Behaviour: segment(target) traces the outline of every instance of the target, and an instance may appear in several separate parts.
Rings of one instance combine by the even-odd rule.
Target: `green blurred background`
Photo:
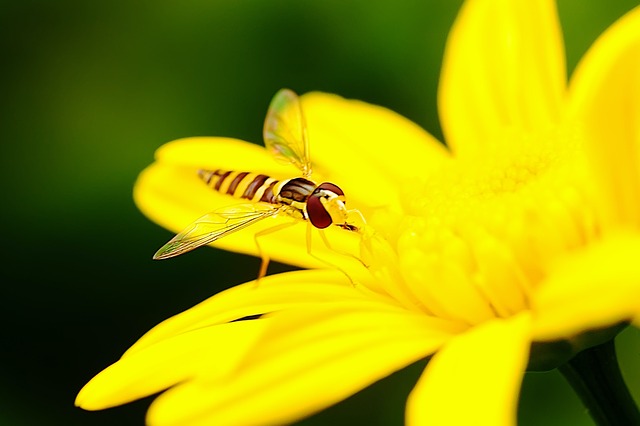
[[[445,37],[461,2],[457,0],[355,1],[164,0],[140,2],[116,0],[106,2],[3,0],[0,12],[2,135],[0,169],[5,197],[2,210],[2,344],[0,364],[0,425],[142,425],[148,400],[101,412],[88,413],[73,407],[74,395],[87,380],[110,363],[151,326],[229,286],[255,278],[257,259],[206,248],[168,262],[152,262],[151,254],[172,235],[144,218],[134,207],[130,193],[137,174],[152,161],[153,150],[171,139],[197,135],[221,135],[259,142],[266,107],[272,95],[283,86],[299,91],[323,90],[388,106],[441,136],[436,113],[436,89]],[[404,401],[420,370],[421,364],[408,368],[302,424],[338,424],[402,425]],[[583,408],[557,372],[526,376],[520,412],[521,424],[591,424]],[[570,71],[599,33],[638,1],[560,0],[559,6],[565,33]],[[621,364],[636,396],[640,400],[640,333],[632,329],[619,337]]]

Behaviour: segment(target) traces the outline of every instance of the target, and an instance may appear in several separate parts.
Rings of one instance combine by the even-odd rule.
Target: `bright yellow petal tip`
[[[640,229],[640,143],[640,6],[617,22],[600,37],[578,66],[571,83],[571,107],[569,115],[578,127],[582,129],[586,152],[589,156],[600,192],[599,206],[607,227],[630,226]]]
[[[541,0],[533,2],[515,2],[508,0],[470,0],[465,2],[450,33],[445,52],[438,98],[440,116],[447,143],[459,157],[476,159],[485,151],[504,150],[509,143],[508,138],[515,133],[541,132],[558,123],[565,98],[566,77],[563,41],[555,4],[553,0]]]
[[[409,398],[407,406],[407,426],[450,424],[466,424],[515,425],[520,384],[526,368],[529,351],[531,319],[529,314],[525,313],[507,320],[498,320],[490,321],[464,334],[453,339],[433,357]]]

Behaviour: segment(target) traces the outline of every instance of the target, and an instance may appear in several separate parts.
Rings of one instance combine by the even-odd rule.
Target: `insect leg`
[[[274,226],[263,230],[258,232],[254,235],[254,239],[259,255],[261,259],[261,264],[257,280],[259,282],[266,274],[268,266],[270,261],[270,257],[263,251],[261,247],[258,239],[263,236],[267,235],[271,233],[276,232],[291,226],[295,225],[299,221],[293,221]]]
[[[335,264],[328,261],[312,253],[312,231],[313,227],[310,222],[307,225],[307,252],[310,256],[319,261],[327,265],[332,268],[336,269],[346,276],[351,284],[355,287],[356,283],[352,278],[345,270]],[[332,249],[330,245],[327,242],[326,237],[321,229],[319,229],[320,234],[325,242],[325,243],[330,250],[335,251],[340,254],[346,254]]]
[[[356,228],[356,232],[363,234],[367,224],[363,214],[359,210],[355,209],[350,209],[352,210],[347,210],[347,217],[350,218],[346,221],[351,225],[352,225]],[[355,214],[357,218],[357,222],[351,220]]]
[[[322,238],[323,242],[328,249],[337,253],[344,256],[353,258],[354,259],[366,268],[368,269],[370,267],[364,261],[354,254],[339,250],[334,248],[329,241],[324,231],[319,229],[321,238]],[[359,211],[355,210],[356,212],[360,213]]]

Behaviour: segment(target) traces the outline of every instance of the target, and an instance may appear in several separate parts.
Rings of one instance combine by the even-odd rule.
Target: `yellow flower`
[[[346,193],[349,204],[362,210],[375,234],[363,237],[336,228],[327,237],[339,250],[355,253],[359,243],[368,269],[315,243],[313,253],[340,265],[357,279],[354,287],[336,270],[310,270],[277,275],[230,289],[155,327],[111,366],[94,378],[78,395],[77,405],[90,410],[114,406],[167,389],[152,403],[147,416],[150,425],[239,425],[287,423],[316,412],[417,360],[434,355],[408,399],[407,424],[514,424],[520,383],[526,367],[555,368],[581,349],[612,339],[623,324],[640,325],[640,35],[640,7],[629,13],[604,33],[585,56],[567,86],[562,37],[553,1],[467,0],[458,16],[447,43],[439,94],[439,107],[448,150],[417,126],[384,108],[321,93],[303,95],[316,180],[336,181]],[[191,138],[170,143],[158,150],[156,162],[141,174],[134,191],[139,208],[153,220],[176,232],[204,213],[235,201],[212,191],[199,181],[195,170],[202,168],[255,171],[285,178],[294,176],[291,169],[274,163],[263,148],[236,140],[220,138]],[[264,248],[274,259],[306,267],[324,266],[306,255],[305,223],[264,238]],[[257,226],[218,241],[218,247],[255,254],[253,238]],[[570,348],[569,353],[539,355],[560,339]],[[274,218],[264,228],[286,219]],[[260,319],[235,321],[260,314]]]

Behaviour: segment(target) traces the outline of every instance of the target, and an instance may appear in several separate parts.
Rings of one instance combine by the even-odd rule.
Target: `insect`
[[[284,180],[278,180],[267,175],[243,171],[217,170],[199,170],[198,175],[211,189],[248,202],[220,209],[202,216],[173,238],[155,253],[154,259],[164,259],[177,256],[236,232],[264,219],[278,215],[286,215],[309,223],[307,234],[307,252],[311,255],[311,226],[321,230],[333,225],[354,232],[360,232],[366,223],[359,210],[347,210],[345,194],[338,186],[330,182],[316,183],[310,179],[312,172],[309,153],[306,127],[300,100],[292,90],[280,89],[271,101],[264,124],[263,135],[266,148],[277,161],[292,164],[300,170],[302,176]],[[269,260],[260,248],[258,237],[284,228],[299,221],[294,221],[261,231],[254,236],[262,261],[259,278],[265,275]],[[325,235],[321,233],[324,243],[331,249]]]

